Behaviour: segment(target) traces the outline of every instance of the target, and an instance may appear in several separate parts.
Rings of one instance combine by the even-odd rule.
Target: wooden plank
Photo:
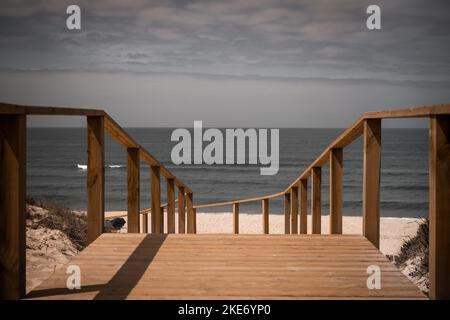
[[[102,116],[87,116],[87,162],[88,166],[87,179],[87,193],[88,197],[87,216],[87,242],[88,244],[92,242],[103,233],[104,223],[104,186],[105,182],[104,155],[104,120]]]
[[[184,187],[180,186],[178,186],[178,233],[182,234],[186,232],[185,211],[185,205],[186,207],[185,200],[185,192]]]
[[[300,234],[307,234],[307,196],[308,192],[307,188],[308,180],[306,179],[302,179],[299,184],[300,186],[300,230],[299,228]]]
[[[215,299],[375,299],[398,298],[424,299],[416,287],[403,275],[363,236],[329,235],[201,235],[180,235],[104,234],[69,263],[79,265],[83,271],[83,290],[69,290],[65,288],[67,276],[63,267],[30,294],[28,298],[55,299]],[[371,264],[379,265],[382,273],[382,288],[378,290],[369,290],[366,285],[367,278],[366,267]]]
[[[291,223],[291,234],[297,234],[298,232],[298,187],[292,187],[290,193],[290,203]]]
[[[175,190],[174,179],[167,179],[167,219],[168,233],[175,233]]]
[[[0,103],[0,114],[7,114],[14,115],[12,114],[35,115],[63,116],[104,116],[105,112],[102,110],[87,108],[56,107],[40,106],[30,106],[4,103]]]
[[[187,233],[194,233],[194,215],[193,198],[193,194],[191,193],[187,193],[186,196],[185,201],[186,199],[187,218]]]
[[[380,185],[381,163],[381,119],[370,119],[365,121],[364,126],[364,142],[363,159],[364,163],[363,168],[363,235],[379,249],[380,225]]]
[[[400,118],[411,118],[428,117],[434,115],[439,115],[450,114],[450,104],[444,104],[438,105],[425,106],[410,108],[387,110],[375,112],[368,112],[364,113],[364,119],[377,119]]]
[[[290,234],[290,226],[291,222],[290,211],[290,193],[286,193],[284,199],[284,215],[285,219],[284,223],[285,227],[285,234]]]
[[[330,234],[342,234],[342,220],[343,198],[343,149],[339,148],[333,148],[330,152],[330,168],[329,172],[330,176],[329,184],[330,190],[329,189],[330,212]]]
[[[164,230],[165,232],[164,222],[164,218],[165,214],[164,216],[165,207],[163,206],[161,206],[159,211],[160,215],[160,227],[161,233],[165,233]]]
[[[162,233],[161,226],[161,218],[160,209],[161,205],[160,190],[160,166],[150,166],[151,182],[151,233]]]
[[[321,167],[313,167],[311,177],[311,201],[312,223],[312,234],[321,234]]]
[[[197,218],[196,220],[197,214],[197,209],[195,208],[191,209],[193,210],[193,230],[194,232],[192,233],[196,234],[197,232]]]
[[[229,206],[233,204],[234,203],[245,203],[261,201],[265,199],[272,199],[280,197],[284,195],[287,191],[283,191],[277,193],[255,197],[249,198],[239,199],[228,201],[218,202],[199,205],[195,205],[195,208],[199,209],[200,208],[205,208],[221,206]]]
[[[232,207],[233,213],[233,233],[235,234],[239,234],[239,203],[233,203]]]
[[[26,173],[26,115],[0,115],[0,299],[17,299],[23,297],[25,293],[26,271],[25,266],[26,262],[25,251],[26,244],[25,231],[25,221]]]
[[[430,119],[429,142],[429,250],[429,268],[430,290],[429,294],[432,299],[450,299],[450,116],[435,116]]]
[[[148,233],[148,213],[143,213],[142,216],[142,233]]]
[[[127,201],[127,225],[128,223],[127,230],[130,233],[139,233],[140,207],[140,171],[139,148],[127,148],[127,188],[128,192]]]
[[[263,232],[264,234],[268,234],[269,232],[269,199],[263,199],[262,202],[262,208],[263,226]]]

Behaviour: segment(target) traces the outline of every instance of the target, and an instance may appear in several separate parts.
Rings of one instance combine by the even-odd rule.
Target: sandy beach
[[[381,218],[380,235],[380,251],[386,255],[397,255],[403,241],[415,235],[420,221],[420,219],[412,218],[397,218],[385,217]],[[197,213],[197,233],[201,234],[208,233],[232,233],[232,212],[225,213]],[[240,213],[240,223],[239,230],[241,234],[257,234],[262,233],[262,219],[261,214],[252,214]],[[362,234],[362,217],[348,216],[343,216],[343,234]],[[284,234],[284,216],[280,214],[270,214],[269,219],[269,233],[274,234]],[[329,216],[325,214],[322,218],[322,234],[329,234]],[[126,218],[126,211],[112,211],[106,213],[106,219],[119,216]],[[311,233],[311,216],[308,214],[308,233]],[[178,228],[178,218],[176,214],[176,231]],[[126,233],[126,225],[121,231]],[[165,222],[165,228],[168,226]]]

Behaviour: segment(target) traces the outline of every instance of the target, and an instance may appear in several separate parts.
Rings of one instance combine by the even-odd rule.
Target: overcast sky
[[[205,1],[115,0],[94,1],[82,0],[0,0],[0,101],[16,103],[104,108],[123,126],[193,126],[193,120],[203,120],[205,126],[296,127],[345,127],[362,112],[397,107],[408,107],[426,104],[450,102],[450,0],[345,1],[301,0],[209,0]],[[71,4],[79,4],[82,12],[82,31],[66,30],[66,7]],[[382,29],[373,31],[366,29],[366,9],[369,4],[377,4],[381,7]],[[31,121],[31,125],[73,125],[79,123],[66,119],[41,119]],[[418,125],[415,121],[405,125]]]

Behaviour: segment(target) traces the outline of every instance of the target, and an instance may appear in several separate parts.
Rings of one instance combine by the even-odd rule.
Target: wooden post
[[[312,234],[321,234],[321,167],[313,167],[311,174],[311,200],[312,222]]]
[[[185,191],[184,187],[178,187],[178,232],[183,235],[186,231],[185,224],[185,197],[184,193]]]
[[[443,116],[432,116],[430,120],[429,145],[430,152],[429,155],[429,275],[430,287],[429,296],[433,299],[450,299],[450,115]]]
[[[103,116],[87,116],[87,162],[88,166],[87,179],[87,194],[88,198],[87,215],[87,244],[91,243],[103,233],[104,223],[104,176],[105,172],[104,165],[104,120]]]
[[[290,213],[290,193],[285,193],[284,196],[284,205],[285,229],[285,234],[290,234],[290,226],[291,222]]]
[[[149,214],[146,213],[142,214],[142,233],[148,233],[148,215]]]
[[[367,239],[373,243],[376,248],[379,248],[380,228],[379,229],[380,219],[380,178],[381,156],[381,119],[368,119],[364,121],[364,153],[363,157],[364,161],[363,172],[363,234]]]
[[[26,210],[25,206],[26,188],[26,115],[0,115],[0,299],[19,299],[25,295],[26,272],[26,259],[25,250],[26,246],[25,227],[25,214]]]
[[[192,193],[188,193],[186,196],[187,217],[187,233],[194,233],[194,216],[193,199],[193,195]]]
[[[300,180],[300,230],[300,234],[307,234],[307,185],[308,181],[307,179],[304,179]]]
[[[196,234],[197,232],[196,213],[196,208],[193,208],[193,233]]]
[[[128,209],[127,213],[128,233],[139,233],[140,211],[140,167],[139,148],[127,148],[127,182],[128,190],[127,205]]]
[[[234,203],[232,204],[233,216],[233,230],[234,234],[239,234],[239,203]]]
[[[343,198],[343,152],[342,148],[335,148],[330,150],[330,173],[329,190],[330,212],[330,234],[342,234],[342,220]]]
[[[263,225],[263,232],[264,234],[268,234],[269,232],[269,199],[263,199],[262,202],[262,207]]]
[[[161,226],[161,218],[160,209],[161,205],[160,192],[160,166],[150,166],[151,176],[151,233],[162,233]]]
[[[297,234],[298,232],[298,188],[299,187],[295,186],[290,189],[290,202],[291,222],[291,234]]]
[[[160,228],[159,226],[160,230],[160,233],[164,233],[165,229],[164,231],[164,210],[165,210],[164,206],[161,206],[159,211],[160,213]]]
[[[175,233],[175,190],[174,179],[167,179],[167,219],[168,233]]]

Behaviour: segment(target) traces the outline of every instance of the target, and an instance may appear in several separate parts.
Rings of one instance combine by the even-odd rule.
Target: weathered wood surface
[[[105,186],[104,151],[104,120],[102,116],[87,116],[87,155],[88,161],[87,184],[88,207],[87,208],[87,242],[90,243],[103,233],[104,223],[105,194],[104,191]]]
[[[0,115],[0,299],[17,299],[21,297],[25,294],[26,270],[25,265],[26,261],[25,252],[26,245],[25,228],[26,165],[26,117],[23,115]]]
[[[450,299],[450,116],[437,116],[430,119],[429,149],[430,147],[429,160],[429,227],[430,231],[429,248],[430,291],[430,297],[434,299]]]
[[[379,249],[380,231],[380,186],[381,164],[381,120],[378,119],[365,120],[364,126],[363,177],[363,234]]]
[[[27,298],[58,299],[351,299],[381,298],[386,299],[420,299],[424,297],[415,286],[366,239],[361,236],[337,235],[183,235],[104,234],[69,263],[79,265],[82,271],[82,290],[66,290],[65,266],[29,294]],[[380,290],[367,288],[367,267],[374,264],[380,266],[382,278]]]

